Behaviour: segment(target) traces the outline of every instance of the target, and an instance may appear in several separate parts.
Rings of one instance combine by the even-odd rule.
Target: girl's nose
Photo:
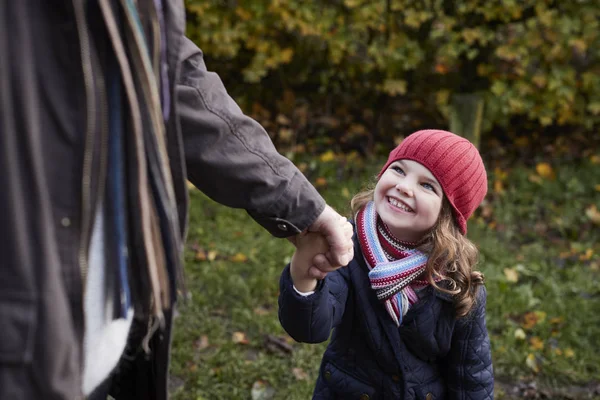
[[[410,183],[407,179],[400,181],[396,186],[397,187],[395,188],[408,197],[413,197],[414,193],[412,187]]]

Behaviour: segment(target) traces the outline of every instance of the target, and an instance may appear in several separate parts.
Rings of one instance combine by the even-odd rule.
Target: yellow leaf
[[[592,155],[590,158],[591,163],[594,164],[600,164],[600,155]]]
[[[552,168],[548,163],[543,162],[536,165],[536,172],[542,177],[548,179],[553,179],[555,178],[555,174]]]
[[[322,177],[320,177],[316,179],[315,183],[316,187],[323,187],[327,185],[327,181],[326,178]]]
[[[585,253],[580,255],[579,258],[580,261],[585,261],[590,260],[593,255],[593,250],[590,248],[588,248]]]
[[[297,381],[298,380],[306,380],[308,379],[308,375],[303,369],[299,368],[293,368],[292,371],[293,374]]]
[[[204,261],[207,259],[207,255],[205,251],[201,249],[202,250],[197,251],[195,257],[196,260],[200,261]]]
[[[595,185],[595,190],[600,192],[600,184],[596,184],[598,185]]]
[[[238,253],[231,257],[231,261],[240,263],[242,262],[246,262],[248,259],[246,255],[242,253]]]
[[[342,196],[346,198],[349,198],[350,197],[350,193],[348,189],[349,188],[344,187],[342,190]]]
[[[529,312],[524,315],[523,320],[522,327],[525,329],[532,329],[538,322],[538,317],[535,312]]]
[[[292,48],[286,48],[281,51],[280,56],[282,63],[289,63],[291,60],[293,56],[294,52]]]
[[[535,355],[530,353],[527,357],[525,362],[528,367],[535,372],[539,372],[539,366],[537,361]]]
[[[526,336],[526,335],[523,329],[519,328],[517,328],[514,333],[515,338],[518,340],[525,340]]]
[[[566,348],[564,352],[565,357],[570,358],[574,357],[575,355],[574,350],[570,348]]]
[[[202,335],[201,337],[194,342],[194,348],[198,350],[202,350],[208,347],[209,347],[209,343],[208,336],[206,335]]]
[[[588,218],[595,224],[600,225],[600,213],[597,208],[595,204],[593,204],[586,208],[585,212]]]
[[[563,322],[564,321],[564,317],[560,316],[561,317],[555,317],[549,320],[550,324],[559,324]]]
[[[535,183],[540,184],[542,183],[542,179],[541,177],[537,175],[531,174],[528,178],[529,181]]]
[[[494,174],[496,179],[501,181],[505,181],[508,175],[507,172],[506,172],[501,169],[496,167],[494,170]]]
[[[249,342],[247,338],[245,333],[241,332],[234,332],[232,335],[232,340],[234,343],[241,344],[248,344]]]
[[[208,252],[207,257],[209,261],[214,261],[216,258],[217,254],[218,254],[216,250],[211,250],[209,251]]]
[[[322,162],[329,162],[334,160],[335,158],[335,154],[333,151],[329,150],[328,151],[322,154],[321,153],[320,160]]]
[[[543,323],[545,320],[547,315],[546,312],[542,311],[535,311],[534,314],[536,315],[537,319],[537,323]]]
[[[507,280],[514,283],[518,282],[519,276],[517,271],[513,268],[505,268],[504,270],[504,274]]]
[[[494,192],[498,194],[502,194],[504,193],[504,189],[502,181],[498,180],[495,180],[494,183]]]
[[[529,339],[531,340],[529,341],[532,348],[536,350],[542,350],[544,347],[544,343],[539,337],[535,336]]]

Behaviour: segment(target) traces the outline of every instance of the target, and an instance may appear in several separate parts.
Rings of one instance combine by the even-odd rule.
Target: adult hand
[[[334,209],[327,205],[324,210],[314,223],[308,229],[309,232],[315,232],[323,235],[329,245],[329,250],[324,254],[319,254],[314,257],[313,261],[313,265],[308,272],[310,276],[316,279],[323,279],[327,273],[335,270],[340,267],[345,266],[351,261],[354,255],[354,248],[352,238],[353,232],[352,225],[348,222],[346,218],[337,213]]]

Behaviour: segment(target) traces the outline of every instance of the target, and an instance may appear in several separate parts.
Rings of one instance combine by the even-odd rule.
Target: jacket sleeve
[[[300,232],[312,224],[324,209],[325,203],[317,191],[291,161],[278,153],[268,135],[259,123],[244,114],[227,92],[218,75],[207,70],[201,50],[188,39],[184,37],[181,52],[181,74],[176,85],[177,103],[189,180],[198,188],[217,202],[232,207],[245,209],[257,222],[277,237],[288,237]]]
[[[315,343],[325,342],[329,337],[331,330],[339,324],[343,316],[348,295],[348,284],[345,276],[348,268],[342,268],[328,274],[324,280],[320,281],[314,294],[306,296],[299,295],[294,288],[290,273],[290,267],[288,264],[283,271],[280,279],[279,310],[279,321],[288,334],[298,342]]]
[[[450,352],[442,362],[441,368],[445,373],[449,399],[465,400],[470,399],[494,399],[494,381],[490,342],[486,326],[485,314],[486,304],[486,288],[482,285],[478,292],[476,306],[467,316],[458,320],[453,333]]]

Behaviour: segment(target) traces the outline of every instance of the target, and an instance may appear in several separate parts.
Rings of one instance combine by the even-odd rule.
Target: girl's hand
[[[291,261],[290,271],[293,283],[297,290],[301,292],[308,292],[313,291],[316,287],[317,281],[313,275],[313,270],[319,271],[321,267],[328,268],[329,262],[324,263],[327,259],[324,255],[330,247],[324,236],[319,233],[312,233],[308,232],[297,235],[295,239],[296,250]]]

